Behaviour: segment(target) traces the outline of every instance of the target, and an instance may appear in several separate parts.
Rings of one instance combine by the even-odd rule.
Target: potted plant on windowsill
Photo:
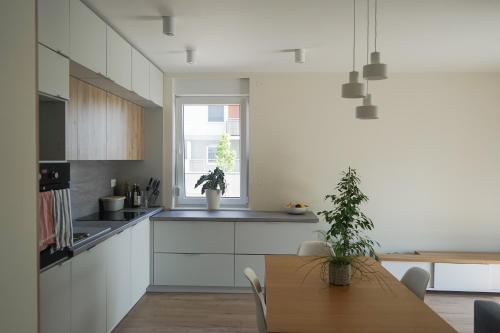
[[[224,194],[227,186],[226,185],[224,172],[217,166],[214,171],[209,171],[209,173],[200,177],[195,185],[195,189],[202,184],[201,194],[206,194],[207,202],[208,206],[208,210],[215,210],[219,209],[221,195]]]
[[[362,275],[372,271],[361,257],[366,256],[378,259],[373,246],[380,245],[366,236],[365,232],[374,229],[374,224],[360,209],[361,204],[368,201],[368,197],[359,189],[360,180],[357,176],[356,170],[349,167],[347,172],[343,172],[342,177],[335,189],[339,193],[327,195],[324,200],[330,200],[333,204],[333,209],[318,212],[318,215],[323,216],[325,220],[330,226],[325,235],[326,241],[331,245],[333,252],[330,256],[325,258],[322,263],[328,270],[329,282],[334,285],[349,285],[354,271],[358,271]]]

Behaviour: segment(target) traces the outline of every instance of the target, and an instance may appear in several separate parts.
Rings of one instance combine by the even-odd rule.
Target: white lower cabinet
[[[234,287],[234,255],[230,254],[182,254],[154,253],[154,281],[155,285],[183,286],[201,286],[224,287]]]
[[[107,331],[110,332],[120,321],[127,313],[131,307],[131,254],[130,250],[131,242],[131,229],[127,229],[107,240],[107,258],[106,273],[107,289],[107,306],[106,310],[107,318]]]
[[[71,315],[71,259],[61,264],[55,266],[40,274],[40,333],[67,333],[71,331],[71,323],[70,319]]]
[[[72,259],[71,280],[71,307],[69,308],[71,312],[71,333],[106,333],[106,248],[108,243],[104,242],[76,256]]]
[[[249,267],[253,269],[256,273],[262,285],[266,284],[265,283],[265,255],[235,255],[235,287],[250,287],[249,281],[248,281],[243,272],[245,268]]]
[[[438,290],[463,291],[486,291],[491,289],[491,282],[490,265],[482,264],[459,264],[437,263],[436,262],[434,270],[435,274],[434,284],[434,288]]]
[[[318,225],[314,223],[275,222],[260,222],[256,223],[240,222],[235,222],[235,252],[239,254],[296,254],[298,248],[301,243],[306,240],[314,240],[318,239]]]
[[[151,250],[150,245],[150,223],[149,219],[146,219],[131,228],[131,304],[132,306],[145,294],[146,290],[150,283],[150,254]]]
[[[433,274],[432,263],[428,262],[410,262],[388,261],[383,261],[382,266],[386,269],[396,278],[400,280],[409,269],[413,267],[418,267],[423,269],[430,273],[431,277],[427,286],[431,288],[433,287]]]

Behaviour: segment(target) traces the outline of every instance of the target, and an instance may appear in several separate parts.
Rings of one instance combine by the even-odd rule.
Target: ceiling
[[[103,17],[135,46],[165,71],[170,73],[227,72],[347,72],[352,66],[352,1],[348,0],[119,0],[84,0],[87,4]],[[390,72],[500,72],[500,0],[379,0],[379,32],[378,47],[382,54],[382,61],[388,64]],[[366,0],[358,0],[358,50],[357,63],[362,64],[366,58]],[[162,15],[176,16],[176,37],[168,37],[162,33]],[[303,48],[307,50],[305,64],[294,64],[293,53],[286,50]],[[192,65],[186,64],[184,50],[189,47],[196,50],[196,63]]]

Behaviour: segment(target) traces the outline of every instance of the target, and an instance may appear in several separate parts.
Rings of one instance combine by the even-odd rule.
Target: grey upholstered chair
[[[315,256],[322,257],[332,255],[333,251],[331,247],[327,242],[321,241],[305,241],[300,244],[297,254],[299,256]]]
[[[430,273],[423,269],[418,267],[412,267],[405,273],[401,280],[404,285],[418,297],[423,300],[425,296],[428,283],[430,279]]]
[[[253,290],[255,297],[256,305],[257,325],[260,333],[267,333],[267,329],[266,314],[267,312],[265,300],[265,296],[259,280],[256,274],[253,269],[247,267],[244,271],[245,276],[249,281]]]
[[[495,333],[500,332],[500,304],[493,301],[479,300],[474,301],[474,333]]]

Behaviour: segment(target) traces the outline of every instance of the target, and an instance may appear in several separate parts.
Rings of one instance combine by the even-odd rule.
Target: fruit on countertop
[[[303,203],[295,203],[289,202],[286,207],[289,208],[293,208],[291,207],[298,208],[308,208],[309,206],[307,204]]]

